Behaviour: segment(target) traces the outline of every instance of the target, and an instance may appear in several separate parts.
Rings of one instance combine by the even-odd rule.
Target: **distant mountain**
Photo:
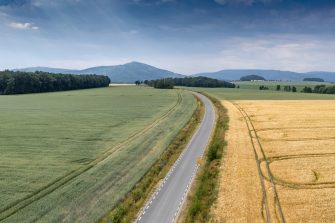
[[[169,71],[157,68],[143,63],[136,62],[132,62],[123,65],[109,66],[102,66],[89,68],[82,70],[75,70],[54,68],[42,67],[35,67],[20,69],[16,69],[16,71],[21,71],[30,72],[41,71],[53,73],[74,74],[89,74],[106,75],[110,77],[112,83],[133,83],[137,80],[151,80],[164,78],[171,77],[184,77],[183,75],[179,74]]]
[[[101,66],[89,68],[82,70],[77,70],[42,67],[35,67],[20,69],[16,69],[16,71],[23,71],[30,72],[41,71],[53,73],[76,74],[89,74],[108,75],[113,83],[133,83],[137,80],[152,80],[170,77],[185,77],[184,75],[178,74],[170,71],[157,68],[143,63],[136,62],[132,62],[123,65],[107,66]],[[223,70],[216,72],[201,73],[192,75],[190,76],[202,76],[222,80],[229,81],[240,80],[241,77],[251,75],[256,75],[264,77],[267,80],[299,81],[301,81],[305,78],[321,78],[328,82],[335,82],[335,72],[314,71],[314,72],[301,73],[288,71],[272,70],[246,69],[242,70]]]
[[[335,72],[325,72],[319,71],[315,72],[301,73],[288,71],[272,70],[262,70],[251,69],[247,70],[223,70],[216,72],[206,73],[202,73],[191,75],[194,76],[203,76],[228,81],[239,80],[241,77],[251,75],[258,75],[263,77],[268,80],[272,80],[295,81],[301,81],[305,78],[321,78],[329,82],[335,82]]]
[[[305,73],[305,78],[318,78],[322,79],[326,81],[335,82],[335,72],[316,71],[312,71],[314,72],[309,72]]]
[[[303,81],[308,81],[319,82],[323,82],[325,81],[321,78],[304,78]]]
[[[41,71],[51,73],[55,73],[72,74],[77,74],[78,70],[63,69],[57,68],[41,67],[28,67],[30,68],[16,69],[14,71],[30,72]]]

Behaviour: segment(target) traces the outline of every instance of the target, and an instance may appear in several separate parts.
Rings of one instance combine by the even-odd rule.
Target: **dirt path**
[[[213,211],[216,218],[213,222],[264,222],[265,210],[263,207],[263,202],[264,202],[261,183],[253,149],[245,119],[237,108],[230,101],[224,101],[223,103],[224,107],[228,109],[229,121],[229,129],[226,134],[226,139],[228,143],[222,167],[222,175],[220,183],[219,193],[217,203]]]

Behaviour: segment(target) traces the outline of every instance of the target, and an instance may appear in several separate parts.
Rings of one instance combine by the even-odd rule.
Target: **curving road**
[[[215,126],[215,110],[211,101],[206,97],[197,93],[192,93],[200,98],[200,100],[204,103],[205,111],[204,117],[198,129],[191,139],[189,143],[184,150],[159,187],[152,196],[149,201],[144,207],[135,222],[140,223],[168,223],[175,222],[178,216],[181,207],[184,201],[198,167],[197,162],[198,158],[201,157],[209,142]]]

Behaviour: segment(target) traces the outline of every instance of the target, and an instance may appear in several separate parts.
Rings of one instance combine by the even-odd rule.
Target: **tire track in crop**
[[[256,163],[257,165],[258,175],[259,175],[262,191],[262,209],[261,211],[262,215],[267,223],[271,223],[271,218],[269,206],[267,196],[265,184],[263,175],[261,169],[258,155],[254,144],[252,139],[252,135],[250,129],[248,121],[245,118],[243,114],[237,105],[232,102],[232,103],[240,112],[242,116],[245,120],[248,130],[250,140],[252,145]],[[265,211],[265,217],[264,214],[264,209]]]
[[[311,127],[287,127],[278,128],[272,127],[274,128],[261,128],[257,129],[257,132],[269,131],[284,130],[310,130]],[[335,126],[315,126],[317,127],[312,127],[314,129],[335,129]]]
[[[253,131],[255,134],[255,139],[256,139],[262,153],[263,157],[266,161],[266,168],[270,179],[271,185],[273,189],[275,201],[277,205],[279,214],[279,218],[280,222],[284,223],[286,222],[282,209],[280,202],[279,197],[273,177],[272,173],[270,169],[268,160],[261,143],[260,142],[259,137],[255,128],[250,117],[245,110],[241,107],[240,106],[241,111],[245,114],[244,118],[248,120],[250,123],[252,128],[250,129],[249,127],[249,131]]]
[[[299,183],[287,181],[280,179],[279,179],[273,175],[271,169],[270,170],[271,174],[275,183],[276,184],[293,189],[318,189],[331,188],[335,188],[335,181],[319,182],[303,183]],[[314,154],[308,154],[290,155],[278,156],[268,157],[267,160],[269,166],[272,162],[291,159],[309,158],[320,157],[324,157],[335,156],[335,153],[316,153]],[[270,179],[267,177],[265,177],[266,180],[270,182]],[[264,162],[266,162],[266,160],[262,159],[259,161]],[[316,173],[312,170],[314,174]]]
[[[251,139],[255,138],[260,149],[262,156],[266,163],[266,167],[271,185],[274,193],[275,204],[277,205],[277,208],[275,208],[276,212],[276,215],[278,211],[279,217],[279,221],[283,223],[287,222],[286,221],[283,213],[278,194],[274,180],[271,172],[270,169],[267,157],[261,144],[255,128],[252,122],[250,117],[244,109],[237,104],[233,102],[232,102],[235,107],[239,110],[246,122],[254,152],[258,170],[258,172],[261,182],[263,197],[263,206],[265,209],[266,216],[266,220],[267,222],[271,222],[271,216],[268,203],[266,190],[265,187],[265,182],[264,182],[266,179],[263,174],[260,166],[262,161],[261,162],[262,159],[259,159],[254,141]],[[253,131],[255,136],[251,135]]]
[[[286,141],[290,142],[303,141],[316,141],[331,140],[335,139],[335,137],[328,137],[312,138],[293,138],[289,139],[285,138],[274,139],[270,138],[260,137],[259,138],[265,141]]]
[[[57,179],[36,191],[32,194],[24,198],[10,204],[0,210],[0,221],[2,221],[9,217],[13,215],[20,210],[26,207],[36,201],[46,196],[77,177],[86,172],[100,163],[107,159],[113,154],[121,149],[125,146],[146,133],[158,125],[174,111],[182,102],[182,97],[180,92],[178,89],[177,94],[177,102],[171,107],[160,117],[154,120],[155,121],[140,131],[135,133],[125,140],[121,142],[117,145],[113,147],[108,149],[101,155],[89,163],[84,166],[72,171],[64,176]]]

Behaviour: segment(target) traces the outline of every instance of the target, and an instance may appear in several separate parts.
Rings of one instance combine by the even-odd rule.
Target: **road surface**
[[[135,222],[138,223],[168,223],[175,222],[188,191],[198,167],[197,160],[201,157],[209,142],[215,126],[215,111],[212,102],[206,97],[197,93],[193,93],[197,95],[204,104],[205,110],[204,117],[198,129],[191,139],[189,143],[184,150],[159,187],[155,192],[141,211]]]

